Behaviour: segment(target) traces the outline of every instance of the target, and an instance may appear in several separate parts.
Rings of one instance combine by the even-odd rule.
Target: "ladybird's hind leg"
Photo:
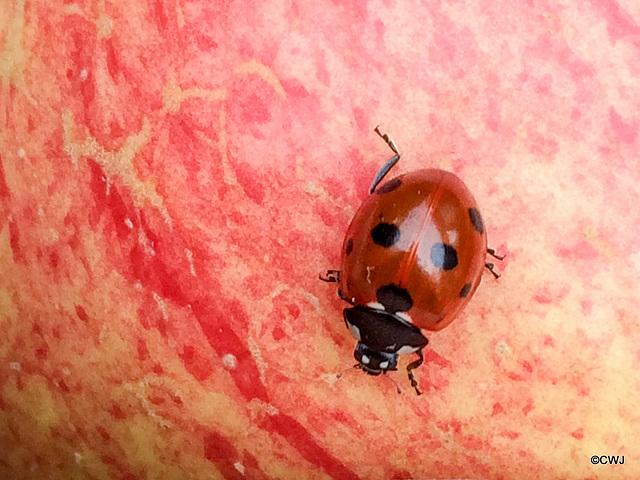
[[[420,366],[424,362],[424,358],[422,348],[415,352],[418,354],[419,358],[415,361],[409,364],[407,368],[408,377],[411,383],[411,385],[415,390],[417,395],[421,395],[422,391],[419,389],[418,384],[412,371]]]
[[[380,183],[391,169],[400,159],[400,155],[396,145],[394,141],[386,134],[381,133],[377,125],[374,130],[385,142],[395,154],[392,158],[387,161],[380,169],[375,176],[370,187],[369,193],[372,194]]]
[[[326,282],[331,283],[336,283],[340,282],[340,270],[327,270],[325,274],[324,275],[320,274],[319,275],[319,279]]]

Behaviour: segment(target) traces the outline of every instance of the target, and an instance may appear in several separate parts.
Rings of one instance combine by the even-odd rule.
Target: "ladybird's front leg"
[[[352,305],[355,305],[355,298],[350,298],[348,297],[343,293],[341,288],[338,288],[337,292],[340,299]]]
[[[340,281],[340,270],[327,270],[327,271],[324,275],[320,274],[319,277],[320,280],[330,283],[339,283]]]
[[[408,377],[411,383],[411,385],[415,390],[417,395],[421,395],[422,391],[419,389],[418,384],[412,371],[420,366],[424,362],[424,358],[422,349],[420,349],[415,352],[419,357],[417,360],[409,364],[407,368]]]

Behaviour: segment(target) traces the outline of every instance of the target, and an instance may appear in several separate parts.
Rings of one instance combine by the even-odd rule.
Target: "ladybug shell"
[[[425,169],[402,175],[377,188],[365,201],[356,213],[347,231],[344,243],[341,270],[341,292],[356,305],[364,306],[373,303],[389,312],[406,312],[415,326],[429,330],[439,330],[447,326],[468,302],[479,285],[485,262],[487,247],[486,231],[475,200],[463,182],[455,174],[437,169]]]

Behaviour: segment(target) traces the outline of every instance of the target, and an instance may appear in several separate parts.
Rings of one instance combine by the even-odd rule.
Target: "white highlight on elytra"
[[[455,230],[450,230],[452,231],[447,231],[449,245],[455,245],[458,239],[458,232]]]
[[[21,369],[21,364],[18,362],[11,362],[10,361],[9,366],[11,370],[20,371]]]
[[[130,229],[133,229],[134,226],[133,223],[130,218],[126,218],[124,221],[125,225]]]

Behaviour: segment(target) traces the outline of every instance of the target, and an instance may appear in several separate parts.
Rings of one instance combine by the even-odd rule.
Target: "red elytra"
[[[400,157],[394,142],[376,130],[396,154],[377,173],[370,190],[371,194],[357,211],[346,233],[342,251],[341,270],[329,270],[323,280],[340,283],[339,296],[352,306],[344,309],[344,319],[353,336],[359,340],[354,354],[359,363],[354,366],[374,376],[396,369],[399,354],[417,353],[418,359],[407,366],[409,378],[417,394],[421,394],[412,371],[423,363],[422,349],[429,343],[420,329],[436,331],[449,325],[469,301],[479,284],[485,266],[498,278],[492,264],[484,262],[487,253],[499,259],[503,258],[487,247],[486,230],[475,199],[463,182],[453,173],[436,169],[424,169],[402,175],[378,186]]]

